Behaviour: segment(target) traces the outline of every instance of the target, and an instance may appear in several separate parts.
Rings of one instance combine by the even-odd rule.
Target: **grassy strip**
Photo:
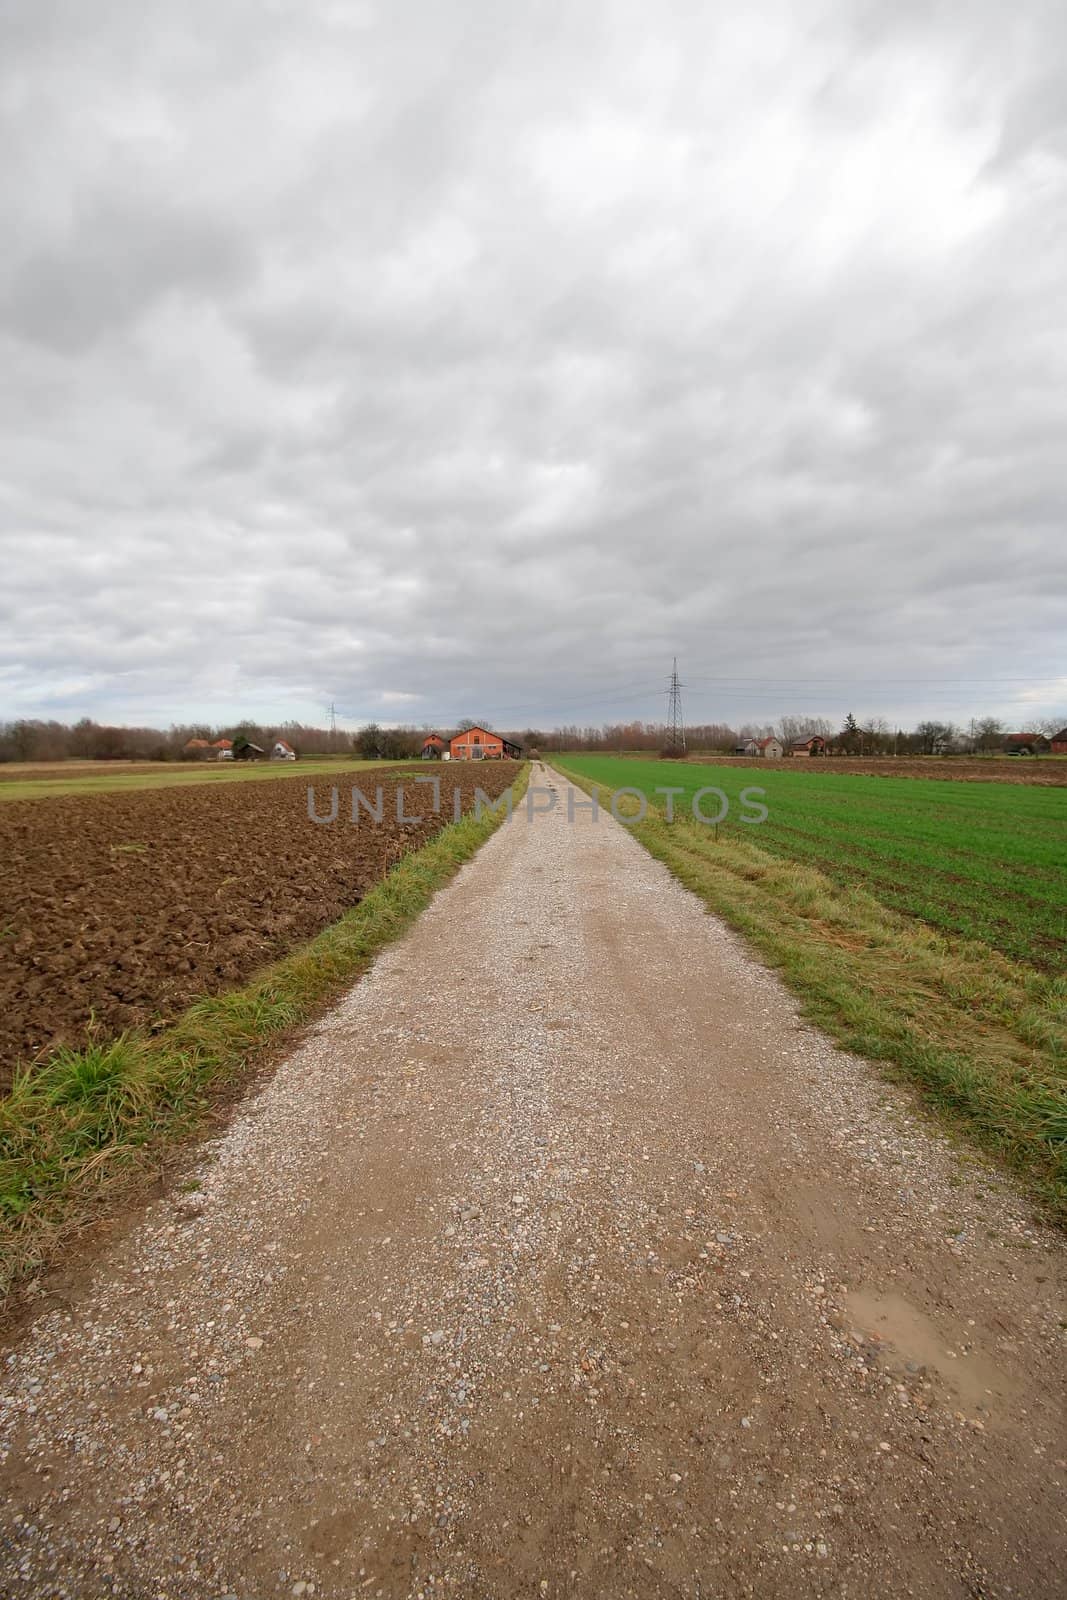
[[[646,821],[630,825],[630,831],[711,909],[744,934],[802,1000],[804,1013],[846,1048],[882,1063],[888,1074],[917,1085],[927,1105],[1008,1163],[1062,1222],[1067,1222],[1067,978],[1043,975],[975,941],[950,940],[927,925],[887,908],[865,889],[838,885],[817,869],[764,852],[738,829],[714,830],[683,817],[668,825],[662,812],[650,807]],[[572,781],[607,803],[610,791],[559,762],[552,763]]]
[[[222,1088],[241,1080],[262,1048],[309,1019],[365,970],[380,950],[405,932],[434,896],[502,822],[504,812],[487,809],[448,826],[404,859],[340,920],[239,989],[195,1003],[172,1027],[156,1037],[134,1032],[78,1050],[62,1049],[38,1070],[23,1073],[0,1104],[0,1294],[51,1258],[61,1240],[99,1214],[101,1203],[114,1199],[158,1166],[163,1147],[202,1130]],[[529,769],[524,767],[511,790],[517,801],[526,788]]]
[[[81,775],[30,777],[23,779],[0,778],[0,802],[41,799],[67,795],[83,795],[191,787],[213,784],[284,779],[333,777],[367,767],[387,765],[410,765],[414,763],[385,763],[378,760],[311,758],[300,762],[215,763],[211,762],[176,764],[162,763],[141,772],[94,773]]]

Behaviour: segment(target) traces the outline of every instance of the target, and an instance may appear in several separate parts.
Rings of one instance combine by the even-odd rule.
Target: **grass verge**
[[[505,813],[487,809],[445,827],[421,848],[405,857],[344,917],[236,990],[194,1003],[172,1027],[156,1037],[136,1032],[55,1053],[41,1068],[21,1074],[0,1105],[0,1295],[52,1259],[58,1246],[158,1168],[162,1155],[174,1142],[202,1132],[224,1092],[239,1083],[267,1047],[310,1019],[365,970],[381,949],[404,933],[436,893],[493,833]],[[516,801],[525,790],[529,770],[525,766],[511,789]]]
[[[650,806],[646,820],[629,825],[634,836],[707,906],[742,933],[801,999],[805,1015],[844,1047],[879,1062],[889,1075],[916,1085],[926,1105],[1007,1163],[1062,1225],[1067,1223],[1067,978],[1037,972],[977,942],[951,939],[925,924],[887,908],[865,889],[836,885],[819,870],[768,853],[730,826],[717,831],[681,817],[668,824],[662,811]],[[552,762],[570,781],[607,803],[610,791],[559,761]]]

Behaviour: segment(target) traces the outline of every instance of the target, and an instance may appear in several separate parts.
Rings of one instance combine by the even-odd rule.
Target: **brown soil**
[[[308,819],[307,785],[288,778],[243,784],[59,797],[7,804],[0,813],[0,1081],[8,1084],[14,1065],[64,1042],[82,1042],[91,1023],[106,1038],[132,1026],[164,1024],[196,998],[238,984],[258,967],[320,931],[360,900],[403,854],[419,845],[452,818],[456,788],[468,810],[477,786],[496,796],[515,778],[514,763],[440,769],[442,810],[432,813],[432,788],[411,781],[417,774],[375,772],[316,781],[317,811],[327,814],[332,786],[339,790],[339,821],[320,827]],[[384,822],[350,822],[350,790],[357,783],[370,798],[382,784]],[[396,788],[403,781],[405,814],[419,821],[396,821]]]
[[[1067,760],[1046,757],[1040,758],[899,758],[887,757],[862,759],[845,757],[764,759],[707,754],[688,756],[689,763],[758,768],[764,770],[769,766],[790,771],[933,779],[943,781],[999,782],[1047,786],[1067,786]]]

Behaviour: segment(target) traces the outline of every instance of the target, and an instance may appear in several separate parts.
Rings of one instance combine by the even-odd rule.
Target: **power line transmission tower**
[[[686,749],[686,742],[682,710],[681,692],[682,686],[679,679],[677,668],[677,658],[674,658],[669,687],[666,739],[667,750],[684,753]]]
[[[329,709],[330,721],[330,734],[331,750],[335,747],[337,730],[336,721],[336,711],[335,704],[331,702]]]

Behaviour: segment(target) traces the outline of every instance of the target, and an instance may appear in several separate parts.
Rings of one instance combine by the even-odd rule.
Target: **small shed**
[[[1042,734],[1035,732],[1020,732],[1007,735],[1004,745],[1004,751],[1007,755],[1032,756],[1047,753],[1051,747],[1051,741]]]
[[[253,761],[265,757],[266,751],[243,736],[238,736],[233,742],[233,757],[237,760],[246,760]]]

